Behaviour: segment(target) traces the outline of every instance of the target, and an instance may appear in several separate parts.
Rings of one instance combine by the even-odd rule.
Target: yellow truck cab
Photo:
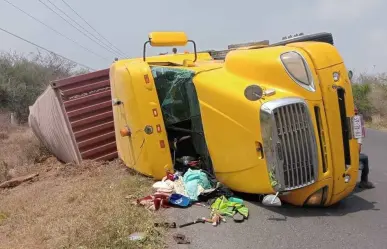
[[[199,164],[200,168],[214,174],[219,181],[235,191],[264,195],[275,194],[282,200],[298,206],[307,205],[329,206],[348,196],[353,190],[357,181],[359,162],[357,138],[362,136],[361,117],[354,114],[354,105],[351,85],[343,60],[335,47],[328,42],[294,40],[271,45],[251,47],[229,51],[223,60],[215,60],[209,52],[197,53],[195,43],[182,32],[154,32],[149,35],[149,39],[144,45],[143,59],[122,60],[114,62],[110,69],[110,78],[117,146],[120,157],[127,166],[143,174],[159,179],[163,178],[167,171],[172,171],[187,164],[188,159]],[[188,43],[194,44],[194,52],[189,54],[176,54],[152,57],[146,57],[146,46],[184,46]]]

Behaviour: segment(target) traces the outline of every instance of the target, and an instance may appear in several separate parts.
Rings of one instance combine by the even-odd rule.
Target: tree
[[[43,92],[51,81],[87,72],[87,70],[80,68],[75,64],[53,54],[42,53],[38,51],[36,54],[22,55],[15,53],[4,53],[0,54],[0,107],[15,113],[19,121],[23,123],[27,122],[29,113],[29,106],[33,104],[38,96]]]

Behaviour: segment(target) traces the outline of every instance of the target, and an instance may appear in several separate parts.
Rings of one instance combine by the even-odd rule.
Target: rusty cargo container
[[[105,69],[90,73],[63,79],[52,82],[45,91],[30,108],[29,123],[35,134],[42,142],[60,161],[80,163],[84,159],[109,160],[118,157],[116,145],[112,109],[109,76],[109,69]]]

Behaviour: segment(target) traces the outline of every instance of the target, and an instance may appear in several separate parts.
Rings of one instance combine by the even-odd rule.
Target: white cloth
[[[165,181],[161,181],[157,182],[153,184],[153,188],[158,192],[170,193],[173,192],[173,183],[172,185],[166,181],[164,182]]]
[[[178,179],[173,182],[174,184],[174,189],[175,193],[180,194],[186,196],[187,196],[187,194],[185,190],[183,179],[180,175],[178,178]]]

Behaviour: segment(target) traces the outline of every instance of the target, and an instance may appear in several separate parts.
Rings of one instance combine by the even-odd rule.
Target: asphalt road
[[[357,191],[334,207],[319,209],[312,209],[283,206],[279,208],[269,208],[261,206],[253,201],[247,202],[250,212],[249,220],[239,224],[230,220],[217,227],[213,227],[209,224],[197,224],[187,227],[170,231],[174,233],[178,232],[190,237],[191,245],[178,245],[171,239],[172,233],[169,237],[170,248],[201,248],[205,249],[216,248],[224,249],[261,248],[325,248],[329,249],[338,248],[342,249],[367,248],[373,248],[380,249],[387,248],[387,133],[373,130],[367,130],[363,151],[369,155],[370,165],[370,179],[375,183],[376,188],[371,190]],[[170,221],[175,221],[179,224],[188,222],[199,217],[208,216],[210,211],[206,208],[194,206],[188,209],[170,209],[166,211]]]

